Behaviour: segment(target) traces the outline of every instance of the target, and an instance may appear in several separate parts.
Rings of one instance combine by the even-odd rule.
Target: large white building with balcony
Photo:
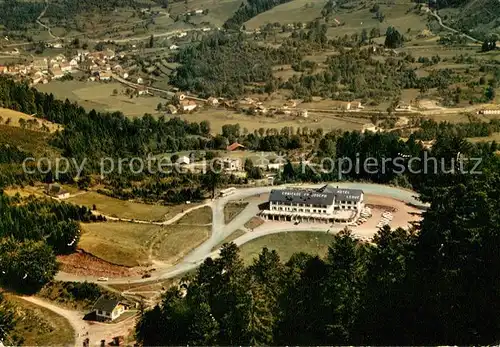
[[[276,189],[271,191],[269,199],[269,208],[261,212],[262,217],[271,220],[333,223],[338,222],[342,223],[351,222],[357,219],[364,206],[364,194],[362,190],[356,189],[342,189],[327,185],[317,189]]]

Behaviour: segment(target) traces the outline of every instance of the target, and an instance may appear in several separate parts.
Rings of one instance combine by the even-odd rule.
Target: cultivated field
[[[321,11],[328,0],[294,0],[287,3],[277,6],[270,10],[262,13],[251,19],[245,23],[246,29],[256,29],[269,23],[273,24],[277,22],[281,24],[297,23],[298,22],[304,23],[312,21],[318,17],[321,17]]]
[[[327,234],[322,232],[304,231],[294,231],[294,232],[271,234],[251,241],[245,244],[240,247],[241,255],[245,262],[245,263],[250,264],[261,252],[265,246],[271,250],[276,250],[280,256],[281,260],[284,262],[288,261],[294,253],[303,252],[322,257],[326,255],[333,236],[332,234]]]
[[[426,23],[426,15],[419,15],[412,12],[406,12],[415,5],[408,0],[405,0],[389,6],[379,3],[381,12],[385,15],[385,19],[382,23],[369,11],[371,6],[362,7],[358,7],[352,10],[341,10],[334,14],[334,18],[345,24],[338,27],[333,27],[328,30],[328,36],[333,37],[338,36],[351,35],[355,33],[360,34],[364,28],[369,32],[373,28],[380,28],[381,33],[384,34],[388,26],[392,26],[402,33],[406,34],[409,29],[411,33],[417,33],[427,28]]]
[[[161,235],[156,240],[152,248],[154,257],[170,264],[173,264],[186,255],[194,248],[209,238],[211,228],[209,226],[183,225],[170,225],[165,227],[161,231]]]
[[[250,116],[242,114],[238,114],[232,111],[220,109],[211,109],[191,114],[175,115],[169,117],[179,117],[186,120],[200,122],[204,120],[209,121],[213,133],[217,132],[220,133],[223,125],[228,124],[240,124],[241,129],[245,128],[251,132],[260,128],[275,128],[279,129],[285,127],[307,127],[310,129],[323,129],[326,131],[333,129],[360,130],[364,122],[354,122],[351,120],[344,120],[333,115],[322,113],[316,113],[312,114],[307,118],[282,117],[278,118],[261,116]]]
[[[150,262],[149,257],[149,248],[154,237],[160,234],[162,227],[154,225],[149,225],[121,222],[106,222],[104,223],[94,223],[82,224],[82,235],[79,243],[79,247],[95,256],[112,263],[131,267],[148,264]]]
[[[130,97],[124,94],[126,88],[119,83],[115,82],[104,83],[94,82],[84,82],[72,80],[74,81],[56,81],[43,85],[37,85],[36,88],[43,92],[52,93],[59,99],[67,99],[78,102],[79,104],[87,109],[94,109],[100,111],[120,111],[129,116],[142,116],[146,113],[155,113],[156,106],[161,102],[164,104],[165,100],[159,97],[150,96]],[[117,95],[112,95],[115,88],[118,93]]]
[[[94,204],[98,212],[106,215],[119,218],[145,220],[150,221],[167,220],[182,212],[187,206],[185,205],[175,205],[169,206],[145,204],[122,200],[114,198],[94,192],[85,192],[65,200],[78,205],[82,205],[92,209]]]
[[[191,11],[198,9],[204,10],[208,9],[209,11],[207,15],[199,16],[194,16],[189,19],[190,23],[199,24],[202,22],[208,22],[211,26],[222,27],[225,21],[231,17],[241,5],[241,1],[237,0],[191,0],[188,2],[173,2],[168,6],[172,17]]]
[[[8,301],[13,303],[16,307],[17,322],[13,334],[20,336],[24,339],[23,346],[65,346],[74,344],[74,331],[68,320],[52,311],[26,301],[9,293],[6,297]],[[6,342],[9,340],[3,340]]]

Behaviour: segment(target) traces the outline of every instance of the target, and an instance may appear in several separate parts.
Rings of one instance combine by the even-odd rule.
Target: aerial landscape
[[[500,342],[500,320],[497,307],[500,277],[500,0],[0,0],[0,293],[0,346],[57,346],[430,345],[488,345]]]

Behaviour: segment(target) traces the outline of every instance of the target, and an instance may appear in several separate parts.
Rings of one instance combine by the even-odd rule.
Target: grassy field
[[[153,253],[155,257],[163,261],[173,264],[203,242],[209,238],[211,228],[207,226],[200,226],[192,225],[188,226],[184,225],[170,225],[163,228],[159,237],[153,247]]]
[[[94,192],[87,192],[67,199],[66,201],[76,204],[85,206],[92,209],[94,204],[95,204],[97,210],[103,214],[119,218],[143,220],[154,221],[170,219],[186,208],[186,205],[176,205],[170,206],[156,205],[152,205],[133,202],[112,198],[105,195]]]
[[[360,33],[364,29],[370,30],[375,27],[380,28],[381,33],[384,34],[388,26],[392,26],[402,33],[407,33],[409,28],[411,34],[416,34],[426,28],[427,19],[426,15],[419,15],[412,12],[405,13],[415,5],[410,0],[404,0],[389,6],[382,3],[378,3],[381,11],[385,16],[385,21],[381,24],[370,11],[371,6],[364,7],[360,7],[350,10],[341,10],[333,16],[344,25],[337,27],[331,27],[328,31],[328,36],[333,37],[338,36],[351,35],[355,33]]]
[[[24,339],[23,346],[65,346],[74,344],[74,331],[67,319],[47,309],[43,308],[12,295],[6,295],[6,298],[16,306],[16,310],[18,321],[14,333]]]
[[[59,99],[67,99],[78,102],[82,106],[88,109],[95,109],[99,111],[120,111],[129,116],[141,116],[145,113],[154,113],[159,102],[165,103],[165,99],[159,97],[145,96],[130,98],[124,94],[125,87],[118,83],[112,82],[108,83],[90,82],[74,81],[56,81],[43,85],[37,85],[36,88],[43,92],[52,93]],[[114,96],[113,92],[114,88],[118,91],[118,95]]]
[[[185,215],[174,224],[181,225],[206,225],[212,223],[212,209],[208,206],[203,207],[190,212]]]
[[[79,247],[95,256],[112,263],[132,267],[149,263],[149,247],[155,236],[159,235],[162,230],[162,226],[149,225],[121,222],[106,222],[104,223],[96,223],[82,224],[83,232],[79,243]]]
[[[54,132],[57,130],[61,130],[63,129],[61,125],[57,124],[23,113],[9,109],[4,108],[0,108],[0,124],[10,125],[8,126],[20,127],[20,120],[29,121],[36,121],[37,125],[29,127],[28,129],[36,131],[42,131],[42,125],[46,125],[45,126],[49,132]],[[7,120],[11,120],[7,124]]]
[[[248,202],[228,202],[224,207],[224,220],[226,224],[233,220],[233,219],[243,211],[248,204]]]
[[[221,242],[214,247],[213,248],[214,251],[219,249],[223,244],[231,242],[235,240],[239,237],[245,234],[246,232],[240,229],[237,229],[230,235]]]
[[[250,264],[261,252],[265,246],[271,250],[276,250],[280,256],[281,260],[284,262],[288,261],[293,254],[299,252],[303,252],[323,257],[327,254],[328,248],[333,238],[333,234],[327,234],[319,232],[302,231],[285,233],[272,234],[256,239],[245,244],[240,247],[242,257],[246,264]]]
[[[245,23],[246,29],[256,29],[266,24],[278,22],[281,24],[295,23],[300,22],[304,23],[312,21],[316,18],[321,16],[321,11],[328,0],[294,0],[287,3],[277,6],[270,10],[262,13],[251,19]]]
[[[205,120],[210,122],[212,133],[220,133],[223,125],[228,124],[240,124],[241,129],[245,128],[251,132],[260,128],[275,128],[279,129],[285,127],[307,127],[310,129],[316,129],[320,128],[326,131],[334,129],[358,130],[362,128],[362,124],[357,123],[347,120],[343,120],[328,114],[320,113],[312,114],[307,118],[277,118],[261,116],[250,116],[242,114],[238,114],[232,111],[220,109],[211,109],[191,114],[175,115],[169,117],[179,117],[186,120],[199,122]]]
[[[207,15],[199,16],[194,16],[190,19],[190,23],[197,24],[201,22],[207,22],[216,27],[222,27],[225,21],[230,18],[233,14],[239,8],[242,1],[238,0],[191,0],[188,2],[173,2],[168,6],[172,17],[191,11],[198,9],[204,10],[208,8],[209,12]]]

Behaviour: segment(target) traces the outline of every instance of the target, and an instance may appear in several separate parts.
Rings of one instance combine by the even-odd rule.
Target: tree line
[[[80,235],[80,229],[79,222],[87,222],[101,220],[103,219],[93,216],[88,208],[45,199],[10,197],[1,192],[0,197],[0,267],[2,271],[0,275],[0,283],[5,286],[20,291],[36,291],[53,278],[57,270],[57,264],[55,256],[59,254],[67,254],[75,251]]]

